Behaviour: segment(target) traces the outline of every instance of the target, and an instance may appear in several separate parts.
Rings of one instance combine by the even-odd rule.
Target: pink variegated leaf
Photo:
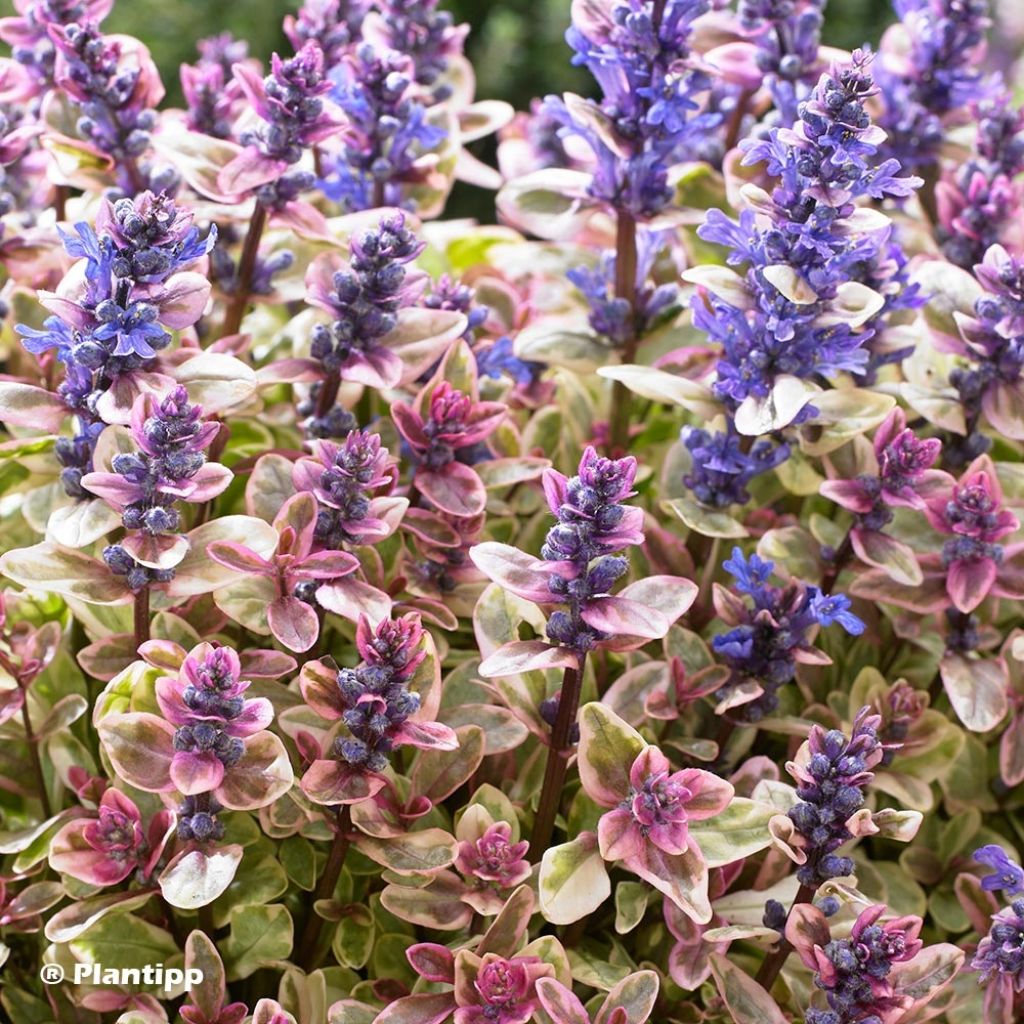
[[[390,616],[393,605],[391,597],[386,593],[352,576],[348,576],[323,585],[318,588],[315,595],[318,603],[324,610],[337,614],[351,621],[357,621],[363,615],[374,625]]]
[[[476,516],[485,510],[487,499],[486,489],[477,473],[469,466],[456,462],[451,462],[439,471],[419,469],[415,477],[416,486],[423,495],[441,511],[457,517]]]
[[[458,749],[459,744],[457,734],[451,728],[440,723],[423,721],[410,718],[400,727],[395,736],[395,744],[404,744],[422,749],[451,750]]]
[[[663,614],[638,602],[621,597],[600,597],[588,600],[581,613],[581,618],[593,628],[613,636],[630,636],[648,639],[659,639],[667,633],[671,623]]]
[[[450,984],[454,983],[454,956],[448,947],[435,943],[424,942],[411,945],[405,954],[412,968],[423,978],[428,981]]]
[[[506,590],[525,600],[540,604],[549,604],[558,600],[550,589],[549,582],[553,574],[569,579],[577,572],[576,567],[571,562],[544,562],[510,545],[493,542],[485,542],[470,548],[470,556],[477,568],[493,581]]]
[[[578,747],[578,764],[581,782],[587,795],[602,807],[616,807],[629,796],[631,790],[630,771],[635,760],[648,747],[640,734],[600,702],[590,702],[582,708],[579,715],[580,739]]]
[[[310,649],[315,643],[319,634],[320,626],[318,616],[312,606],[296,597],[291,595],[277,599],[268,607],[267,614],[268,623],[274,637],[289,650],[301,653]]]
[[[568,648],[551,645],[542,641],[534,641],[514,641],[501,647],[482,662],[480,666],[480,673],[487,678],[494,678],[527,672],[558,668],[578,668],[578,656]]]
[[[276,570],[273,563],[241,544],[227,541],[216,541],[208,545],[207,552],[210,558],[224,567],[241,573],[268,576],[276,576]]]
[[[219,786],[223,780],[225,772],[224,765],[212,751],[200,752],[176,753],[170,765],[171,778],[179,792],[186,796],[201,793],[211,792]]]
[[[712,919],[712,912],[708,890],[709,877],[706,864],[693,848],[682,854],[668,854],[649,842],[644,844],[643,849],[639,856],[624,859],[621,864],[652,885],[669,898],[686,914],[697,923],[706,924]]]
[[[58,433],[70,412],[65,402],[57,395],[36,386],[9,379],[0,379],[0,420],[9,425],[32,428],[48,433]]]
[[[338,683],[338,673],[320,661],[315,660],[304,663],[299,678],[299,685],[304,701],[318,714],[329,721],[335,721],[340,719],[346,708],[341,699]]]
[[[136,788],[149,792],[167,792],[176,788],[171,776],[171,762],[175,753],[173,743],[175,727],[155,715],[138,712],[134,713],[107,715],[98,725],[99,734],[107,754],[119,775]]]
[[[689,610],[697,597],[698,589],[697,585],[691,581],[681,577],[657,575],[644,578],[626,586],[620,593],[620,597],[643,604],[666,618],[670,623],[674,622]]]
[[[315,803],[328,806],[357,803],[371,797],[383,788],[385,781],[383,777],[354,770],[346,763],[330,760],[317,760],[307,769],[300,783],[303,793]]]
[[[553,978],[542,978],[537,981],[536,992],[542,1006],[555,1024],[590,1024],[590,1018],[582,1004],[572,991]]]

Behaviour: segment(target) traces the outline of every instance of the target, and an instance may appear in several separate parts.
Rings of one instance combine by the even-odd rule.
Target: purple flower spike
[[[745,266],[740,300],[732,292],[699,294],[693,300],[694,322],[724,348],[713,390],[732,409],[767,399],[780,375],[815,380],[845,372],[863,376],[887,359],[873,356],[866,345],[884,327],[889,312],[921,304],[916,292],[906,287],[905,259],[890,239],[891,228],[884,219],[864,230],[851,224],[857,198],[908,197],[921,183],[920,179],[899,176],[899,163],[878,157],[885,133],[871,122],[865,104],[874,94],[869,55],[857,50],[849,66],[832,66],[800,108],[794,128],[774,128],[766,138],[744,142],[744,165],[763,164],[776,183],[770,194],[758,190],[737,222],[712,209],[698,232],[704,240],[730,248],[729,264]],[[810,412],[809,405],[795,408],[786,422],[798,422]],[[851,314],[839,297],[845,295],[859,312]]]
[[[961,123],[972,104],[993,97],[997,82],[980,70],[985,53],[985,33],[990,23],[988,0],[895,0],[894,6],[902,24],[893,27],[882,40],[879,82],[886,107],[881,123],[890,137],[884,151],[909,169],[923,168],[937,161],[947,127]]]
[[[864,707],[857,715],[849,740],[840,730],[827,731],[817,725],[813,728],[804,754],[786,767],[797,782],[797,793],[801,801],[787,813],[801,838],[801,848],[805,859],[797,873],[802,884],[816,887],[830,879],[851,874],[855,868],[850,857],[836,856],[835,851],[854,836],[846,824],[865,804],[864,790],[873,777],[871,769],[881,763],[885,752],[877,736],[882,719]]]
[[[699,113],[698,96],[710,89],[710,79],[691,60],[690,39],[693,22],[711,8],[707,0],[668,0],[659,23],[654,23],[654,5],[644,0],[621,0],[612,6],[606,17],[594,17],[584,4],[574,7],[574,22],[565,39],[576,52],[573,62],[589,68],[605,94],[593,118],[582,120],[559,97],[547,97],[545,111],[563,126],[563,136],[578,136],[593,152],[595,167],[590,192],[594,197],[639,218],[654,217],[672,202],[672,190],[668,184],[668,166],[693,158],[707,135],[719,122],[722,115],[712,112]],[[593,125],[603,117],[613,122],[614,143]]]
[[[876,905],[861,911],[846,939],[831,939],[826,918],[819,909],[805,904],[790,914],[785,935],[794,946],[804,964],[814,972],[815,985],[826,993],[829,1010],[809,1009],[805,1017],[806,1024],[842,1024],[896,1022],[913,1004],[915,998],[894,984],[900,965],[912,961],[921,952],[923,945],[919,937],[923,924],[921,918],[909,916],[883,920],[887,907]]]
[[[248,699],[244,695],[250,684],[240,680],[240,662],[234,650],[203,643],[189,653],[176,677],[163,677],[157,682],[156,696],[163,718],[175,727],[170,775],[175,787],[186,797],[213,792],[223,783],[226,771],[240,760],[245,749],[243,740],[264,731],[273,719],[273,707],[266,698]]]

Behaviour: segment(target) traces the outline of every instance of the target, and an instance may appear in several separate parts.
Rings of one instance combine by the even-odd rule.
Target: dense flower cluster
[[[853,837],[847,824],[865,804],[864,790],[873,777],[871,770],[882,761],[883,750],[877,733],[882,719],[865,708],[858,713],[849,739],[840,731],[814,727],[808,741],[806,758],[790,764],[789,770],[797,782],[797,794],[801,800],[788,813],[803,842],[802,851],[806,858],[796,874],[803,885],[815,887],[830,879],[852,874],[855,866],[849,857],[836,855],[835,851]]]
[[[360,624],[359,648],[364,663],[356,669],[342,669],[337,675],[337,684],[344,711],[342,719],[350,735],[335,741],[333,754],[356,768],[378,773],[388,765],[390,752],[400,743],[403,727],[420,706],[418,694],[409,691],[407,684],[426,655],[420,648],[423,628],[413,617],[401,620],[382,622],[372,634],[364,619]]]
[[[823,946],[815,946],[812,955],[803,957],[815,971],[815,984],[826,993],[829,1010],[808,1009],[805,1019],[808,1024],[865,1024],[890,1018],[906,1008],[913,1001],[895,990],[892,980],[894,968],[915,958],[924,946],[919,937],[922,919],[909,916],[885,920],[886,906],[874,905],[860,913],[847,939],[831,939]]]
[[[604,94],[598,108],[589,116],[553,96],[546,101],[548,112],[562,124],[564,133],[581,137],[593,152],[594,168],[591,195],[638,217],[653,217],[672,201],[667,172],[671,164],[685,162],[703,134],[714,128],[720,119],[716,113],[701,113],[697,97],[711,87],[707,75],[691,61],[690,39],[693,22],[711,8],[705,0],[671,0],[667,3],[654,3],[649,0],[620,0],[613,5],[606,20],[587,15],[577,19],[566,38],[575,52],[574,63],[584,66],[594,75]]]
[[[404,217],[400,214],[382,220],[377,230],[367,231],[352,243],[348,266],[333,273],[328,282],[319,276],[311,277],[309,295],[310,302],[330,313],[334,319],[330,325],[319,324],[313,331],[310,355],[322,365],[326,378],[352,380],[378,387],[394,387],[402,375],[402,361],[380,342],[397,326],[396,314],[402,308],[413,304],[424,284],[422,276],[405,269],[422,251],[424,246],[405,225]],[[320,432],[330,424],[331,405],[325,410],[319,409],[310,429],[313,436],[333,436]]]
[[[430,122],[426,106],[418,99],[413,87],[414,66],[409,55],[392,50],[380,51],[365,41],[342,64],[342,77],[332,96],[348,118],[343,151],[327,170],[322,186],[325,195],[338,202],[347,210],[354,211],[407,204],[403,199],[403,185],[415,180],[420,156],[438,146],[446,136],[445,129]]]
[[[548,582],[552,600],[568,604],[568,609],[554,612],[549,616],[546,629],[549,639],[579,652],[590,651],[605,634],[587,622],[588,606],[594,598],[607,593],[628,569],[628,560],[620,554],[625,548],[643,542],[642,515],[638,509],[622,504],[632,496],[638,461],[631,457],[614,461],[600,456],[589,447],[580,462],[578,475],[568,479],[550,471],[545,477],[545,491],[549,508],[558,523],[549,530],[541,552],[542,558],[554,564]]]
[[[921,181],[899,175],[899,163],[876,157],[885,134],[872,124],[864,103],[875,93],[867,54],[858,53],[849,67],[836,66],[823,75],[809,99],[800,106],[800,118],[794,129],[774,128],[767,139],[745,145],[744,164],[763,164],[776,183],[770,194],[750,194],[754,209],[744,209],[738,222],[713,209],[699,232],[704,239],[730,248],[729,264],[746,267],[744,282],[747,298],[741,303],[714,293],[694,300],[694,322],[724,348],[714,389],[725,402],[737,406],[749,397],[766,398],[780,375],[814,380],[844,372],[863,375],[870,357],[865,346],[873,334],[864,325],[882,309],[877,289],[858,286],[855,269],[890,244],[891,227],[884,218],[865,231],[856,227],[854,202],[861,197],[907,197]]]
[[[881,122],[889,137],[885,150],[907,168],[926,167],[936,160],[948,124],[962,118],[969,106],[992,96],[996,83],[979,69],[985,47],[985,33],[990,23],[988,0],[895,0],[894,6],[902,22],[883,40],[881,82],[884,91],[885,111]]]
[[[748,679],[756,682],[756,691],[739,704],[738,713],[746,721],[756,721],[777,708],[779,688],[794,678],[797,663],[803,661],[812,663],[820,658],[811,642],[811,633],[819,626],[840,625],[847,633],[858,635],[864,631],[864,623],[851,611],[849,598],[839,594],[825,594],[817,587],[794,581],[782,588],[769,583],[775,565],[753,553],[748,560],[740,548],[734,548],[732,557],[722,565],[734,578],[734,589],[752,600],[749,607],[741,598],[716,585],[715,605],[720,617],[732,628],[715,636],[712,641],[714,649],[733,670],[736,679]],[[729,683],[723,696],[733,687]]]

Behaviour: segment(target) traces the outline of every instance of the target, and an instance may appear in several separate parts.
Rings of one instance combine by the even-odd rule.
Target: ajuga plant
[[[29,1024],[995,1024],[1024,1021],[1024,535],[1024,120],[1011,5],[977,0],[895,0],[888,27],[863,25],[864,46],[840,50],[821,0],[564,0],[566,88],[517,112],[499,97],[477,98],[462,26],[440,0],[307,0],[288,11],[274,55],[225,32],[197,42],[173,109],[145,41],[118,34],[112,0],[15,0],[0,29],[0,293],[0,1019]],[[466,185],[489,216],[467,220],[448,197]]]

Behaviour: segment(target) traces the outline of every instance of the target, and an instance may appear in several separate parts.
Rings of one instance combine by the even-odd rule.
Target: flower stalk
[[[565,781],[572,742],[572,728],[576,723],[586,659],[586,654],[579,654],[579,668],[567,667],[564,672],[562,689],[550,742],[539,804],[531,837],[531,848],[540,855],[549,847]]]
[[[238,333],[249,299],[259,246],[267,222],[267,210],[261,202],[257,201],[250,221],[239,265],[235,289],[228,304],[219,337],[227,337]]]
[[[345,862],[351,842],[351,805],[345,804],[337,808],[334,836],[325,869],[318,882],[313,903],[297,948],[296,962],[305,972],[312,970],[316,962],[316,951],[322,929],[324,918],[317,913],[315,908],[316,902],[332,897]]]

